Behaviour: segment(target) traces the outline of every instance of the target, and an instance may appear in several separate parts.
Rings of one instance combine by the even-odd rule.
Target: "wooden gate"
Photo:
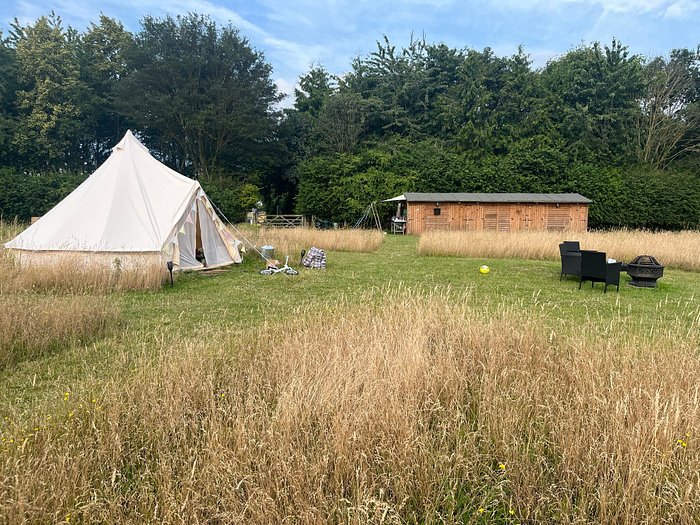
[[[293,228],[305,226],[304,215],[271,215],[267,214],[265,218],[263,225],[267,227],[282,228]]]

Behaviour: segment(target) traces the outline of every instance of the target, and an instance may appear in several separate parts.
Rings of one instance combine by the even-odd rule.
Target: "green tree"
[[[88,88],[86,97],[83,102],[84,112],[85,135],[82,139],[86,166],[92,169],[104,161],[111,152],[111,148],[121,138],[130,124],[119,110],[118,97],[118,85],[129,69],[124,54],[132,43],[133,37],[118,20],[101,15],[98,24],[92,23],[81,39],[79,50],[81,78]]]
[[[367,106],[373,108],[365,127],[368,133],[376,137],[382,137],[388,134],[398,134],[415,137],[421,136],[423,132],[422,125],[425,121],[425,102],[426,89],[425,80],[427,76],[424,65],[424,59],[426,52],[426,45],[424,41],[411,39],[409,46],[398,51],[385,35],[382,42],[377,42],[377,50],[369,55],[366,59],[358,58],[353,61],[352,70],[343,80],[341,87],[346,87],[350,91],[358,94],[367,101]]]
[[[550,62],[542,73],[543,84],[548,91],[547,111],[574,158],[581,160],[614,161],[629,162],[636,157],[637,139],[635,130],[640,111],[639,101],[644,93],[641,56],[629,55],[628,49],[614,39],[609,47],[595,43],[591,46],[583,46],[571,51],[560,59]]]
[[[332,124],[328,119],[329,110],[323,110],[330,96],[337,94],[338,88],[333,84],[334,80],[323,66],[316,65],[299,78],[299,88],[295,88],[295,101],[294,108],[284,110],[277,129],[276,141],[278,162],[271,168],[262,172],[261,191],[267,209],[282,212],[292,213],[297,192],[298,175],[297,167],[305,158],[324,149],[324,139],[319,130],[327,123]]]
[[[16,53],[19,89],[17,93],[18,119],[14,142],[29,164],[38,167],[49,168],[80,167],[82,163],[80,147],[75,138],[84,136],[83,131],[81,101],[85,99],[86,89],[81,81],[77,57],[79,36],[72,28],[64,29],[60,17],[52,13],[47,17],[42,17],[33,25],[21,26],[17,20],[12,24],[11,42]]]
[[[454,93],[461,81],[459,73],[459,69],[464,57],[462,52],[451,48],[444,44],[427,46],[422,66],[425,70],[423,94],[421,98],[424,109],[423,116],[422,129],[431,136],[447,140],[452,138],[452,129],[448,130],[450,123],[441,120],[442,103],[450,93]]]
[[[229,173],[243,173],[255,171],[271,153],[269,142],[273,140],[276,123],[275,104],[282,99],[271,79],[271,67],[232,25],[220,28],[208,17],[191,14],[183,17],[159,19],[146,16],[142,21],[142,29],[135,37],[135,43],[127,55],[130,69],[124,81],[120,82],[123,103],[122,110],[166,156],[175,157],[181,169],[191,168],[193,174],[204,179],[225,171]]]
[[[366,105],[359,95],[345,91],[341,91],[327,96],[315,122],[315,131],[318,149],[325,152],[348,153],[354,153],[364,128]]]
[[[283,213],[292,213],[297,190],[298,176],[297,167],[303,160],[309,157],[312,139],[314,120],[308,112],[302,112],[295,109],[288,109],[283,112],[283,116],[278,126],[275,144],[278,148],[277,157],[278,162],[271,168],[262,172],[261,193],[266,208]]]
[[[329,73],[321,65],[312,67],[310,71],[299,78],[299,88],[295,88],[295,101],[294,108],[300,112],[307,113],[313,117],[317,117],[326,98],[334,91]]]
[[[642,112],[637,122],[639,142],[639,159],[658,168],[666,167],[675,160],[700,151],[700,53],[685,49],[674,50],[668,59],[658,57],[646,64],[644,70],[646,85],[646,92],[641,102]]]
[[[547,127],[546,115],[542,110],[540,99],[541,91],[537,76],[530,68],[530,60],[521,48],[513,57],[500,58],[494,55],[491,49],[487,48],[482,51],[468,50],[459,56],[460,61],[456,68],[457,82],[453,83],[440,97],[437,105],[438,113],[437,117],[444,127],[443,136],[454,136],[460,146],[478,156],[493,154],[505,154],[515,141],[541,133],[546,133]]]
[[[13,153],[15,149],[13,142],[16,125],[16,102],[17,80],[16,61],[15,50],[9,45],[7,40],[3,38],[1,31],[0,34],[0,165],[9,165],[18,162],[17,156]]]

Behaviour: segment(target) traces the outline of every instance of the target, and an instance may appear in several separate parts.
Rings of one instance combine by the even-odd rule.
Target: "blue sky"
[[[634,53],[650,56],[664,54],[677,47],[696,47],[700,42],[700,0],[361,0],[227,0],[1,0],[0,5],[0,26],[6,30],[13,19],[28,23],[53,10],[68,24],[82,30],[101,13],[121,20],[129,31],[137,31],[142,15],[164,16],[195,12],[208,14],[217,21],[236,25],[255,48],[263,52],[274,69],[273,77],[282,91],[291,94],[298,79],[313,63],[322,64],[332,73],[341,74],[349,69],[352,58],[372,52],[385,33],[398,48],[408,43],[411,33],[432,43],[443,42],[452,47],[481,49],[489,45],[498,55],[512,54],[522,44],[536,67],[580,44],[595,41],[609,43],[615,36]],[[290,105],[293,101],[290,96],[283,105]]]

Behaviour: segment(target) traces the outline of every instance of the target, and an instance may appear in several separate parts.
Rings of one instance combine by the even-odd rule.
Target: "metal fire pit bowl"
[[[627,273],[632,279],[630,283],[631,286],[653,288],[657,287],[657,280],[663,276],[664,266],[659,263],[653,256],[647,255],[640,255],[627,264]]]

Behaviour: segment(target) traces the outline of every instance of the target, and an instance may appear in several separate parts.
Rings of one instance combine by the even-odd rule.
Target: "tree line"
[[[208,17],[195,14],[174,18],[143,18],[140,31],[129,33],[119,21],[103,16],[82,33],[63,25],[61,18],[53,13],[25,26],[15,21],[8,36],[0,41],[0,167],[1,190],[0,207],[6,218],[16,214],[22,218],[43,213],[109,156],[111,149],[130,127],[159,159],[185,175],[198,178],[214,198],[223,200],[234,218],[258,201],[260,180],[276,163],[279,147],[276,136],[280,115],[275,106],[282,99],[271,77],[272,67],[235,27],[220,27]]]
[[[513,56],[497,57],[491,50],[455,49],[418,40],[399,50],[385,38],[369,56],[355,59],[348,74],[338,78],[317,66],[301,78],[294,108],[282,125],[295,128],[298,139],[284,178],[296,183],[288,186],[298,208],[316,215],[351,221],[369,201],[410,191],[441,192],[578,192],[594,200],[589,223],[595,227],[621,226],[674,229],[700,226],[700,51],[678,48],[665,57],[647,58],[631,54],[621,43],[581,45],[537,70],[521,48]],[[283,196],[284,185],[276,193]]]
[[[700,49],[674,49],[667,56],[650,58],[632,54],[620,41],[582,45],[536,69],[522,48],[511,56],[498,56],[490,49],[457,49],[416,39],[400,50],[384,37],[373,53],[353,59],[348,73],[336,77],[318,64],[300,78],[291,109],[279,109],[282,98],[271,79],[272,67],[234,26],[221,26],[203,15],[142,19],[139,32],[129,33],[120,22],[103,16],[81,34],[52,14],[25,26],[16,22],[0,43],[0,205],[3,216],[41,214],[101,163],[127,128],[132,128],[162,161],[190,177],[197,177],[230,218],[237,219],[260,198],[271,212],[297,212],[337,222],[355,222],[369,203],[408,191],[579,192],[594,200],[589,221],[593,227],[624,226],[674,229],[700,226]]]

